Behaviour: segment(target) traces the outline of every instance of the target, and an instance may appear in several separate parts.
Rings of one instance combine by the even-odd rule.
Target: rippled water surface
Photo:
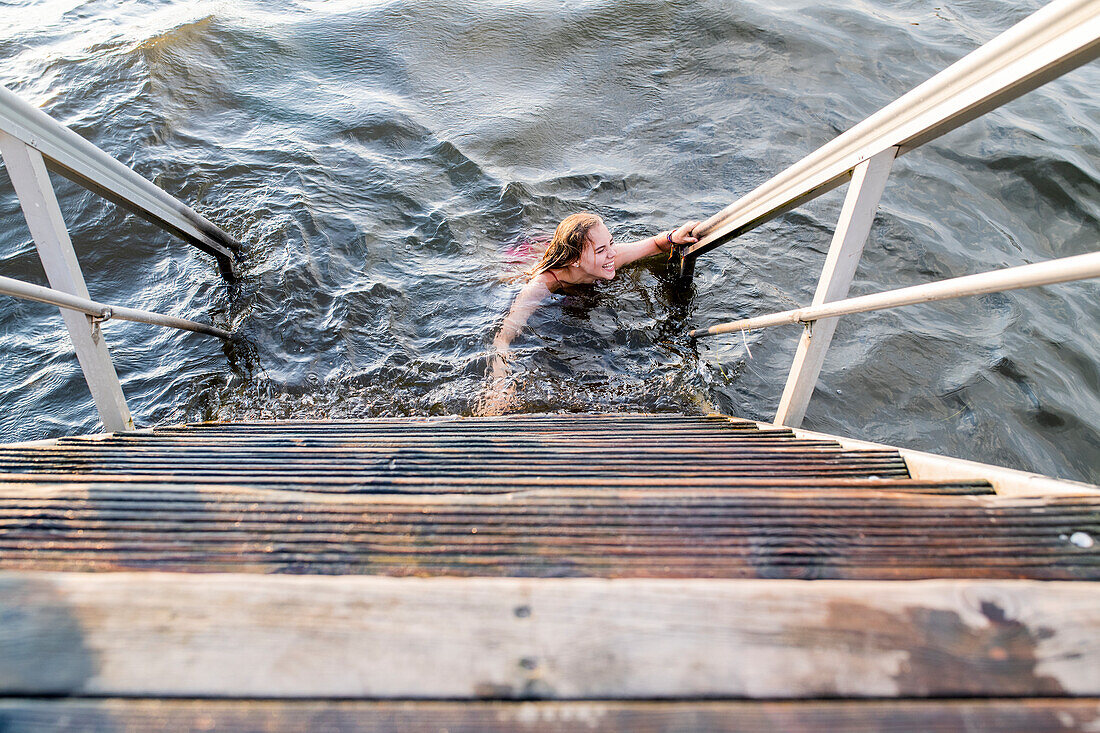
[[[243,339],[229,348],[205,337],[115,321],[104,327],[131,409],[139,426],[205,419],[470,414],[485,383],[487,348],[516,290],[527,247],[569,213],[590,208],[604,216],[618,239],[645,236],[689,218],[705,218],[1039,7],[1036,2],[788,2],[608,0],[604,2],[271,2],[44,0],[0,3],[0,81],[175,195],[245,243],[244,282],[227,288],[209,257],[59,178],[54,180],[90,290],[96,299],[234,326]],[[805,426],[1100,483],[1100,286],[1093,281],[850,317],[840,324]],[[799,333],[792,327],[692,344],[687,328],[810,302],[844,192],[838,190],[701,259],[694,288],[681,288],[660,260],[632,266],[607,285],[551,300],[517,342],[518,411],[721,411],[760,420],[772,417]],[[1097,250],[1100,237],[1100,67],[1093,63],[897,161],[854,286],[856,294]],[[55,308],[0,299],[0,438],[23,440],[99,430],[97,416]],[[0,274],[45,284],[45,278],[6,173],[0,176]]]

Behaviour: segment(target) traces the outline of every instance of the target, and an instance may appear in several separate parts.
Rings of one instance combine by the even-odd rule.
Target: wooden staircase
[[[1000,496],[985,482],[912,479],[902,456],[890,449],[845,450],[837,441],[800,438],[788,430],[720,416],[634,415],[540,415],[497,418],[391,419],[353,422],[213,423],[0,447],[0,730],[230,729],[269,730],[851,730],[1081,730],[1100,721],[1100,492],[1070,488],[1064,496]]]

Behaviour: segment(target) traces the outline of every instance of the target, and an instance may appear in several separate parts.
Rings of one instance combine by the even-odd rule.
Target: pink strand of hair
[[[503,253],[509,280],[515,280],[526,276],[527,271],[541,258],[551,240],[551,236],[547,234],[523,235],[505,248]]]

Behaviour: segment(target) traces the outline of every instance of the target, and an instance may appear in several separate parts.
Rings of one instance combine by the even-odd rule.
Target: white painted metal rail
[[[803,331],[774,422],[794,427],[800,426],[840,315],[925,301],[1093,277],[1094,260],[1072,258],[845,300],[895,158],[1053,79],[1100,56],[1100,0],[1056,0],[825,145],[702,223],[695,231],[700,241],[681,250],[681,272],[690,277],[697,257],[846,182],[851,182],[811,306],[691,332],[695,336],[796,322],[813,323],[813,328]],[[1051,281],[1035,274],[1061,270],[1070,268]]]
[[[696,337],[799,323],[809,325],[821,319],[917,304],[1100,277],[1100,252],[1086,254],[955,278],[852,298],[755,317],[690,331],[691,337]]]
[[[53,305],[85,314],[93,317],[97,323],[112,319],[132,321],[189,331],[218,337],[224,339],[232,339],[232,334],[220,328],[180,318],[128,307],[107,305],[91,300],[0,275],[0,294]]]
[[[1051,80],[1100,56],[1100,3],[1095,0],[1056,0],[758,187],[707,220],[695,230],[700,240],[681,252],[688,268],[696,257],[846,182],[857,165],[893,147],[899,156]]]
[[[58,305],[105,431],[110,432],[133,430],[134,424],[99,324],[109,316],[230,338],[227,331],[186,320],[128,308],[103,305],[91,299],[49,176],[49,168],[133,212],[214,256],[225,278],[236,279],[236,259],[240,243],[175,198],[143,178],[83,138],[0,86],[0,155],[14,187],[51,287],[45,288],[4,277],[0,292]]]
[[[20,98],[5,87],[0,86],[0,130],[39,152],[45,160],[48,168],[146,219],[215,257],[224,275],[232,280],[237,278],[236,258],[242,247],[237,240],[178,200],[77,134]]]

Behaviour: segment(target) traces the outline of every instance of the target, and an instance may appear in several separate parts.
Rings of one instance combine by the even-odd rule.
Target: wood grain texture
[[[0,695],[39,695],[502,699],[694,698],[965,697],[1097,696],[1100,692],[1100,584],[984,581],[864,582],[441,578],[419,579],[232,575],[32,573],[0,572]]]
[[[51,483],[38,480],[0,483],[0,566],[8,569],[101,571],[130,569],[204,572],[559,577],[594,577],[910,579],[942,577],[1100,580],[1100,542],[1087,547],[1070,541],[1076,532],[1100,538],[1100,498],[1011,499],[938,493],[944,486],[907,480],[868,482],[821,478],[809,483],[775,480],[689,483],[688,478],[635,484],[625,481],[517,486],[439,482],[432,490],[309,491],[310,485],[215,483],[176,483],[92,481]]]
[[[845,451],[833,440],[800,440],[785,428],[760,430],[754,423],[717,418],[674,416],[543,415],[492,419],[375,420],[329,423],[208,424],[159,428],[150,432],[62,439],[51,445],[0,446],[0,474],[36,476],[44,480],[94,478],[121,481],[150,480],[177,483],[199,480],[305,484],[334,491],[402,486],[407,491],[431,491],[438,484],[517,486],[550,480],[596,483],[607,480],[646,482],[680,478],[696,482],[736,480],[740,478],[910,478],[904,462],[895,450]],[[607,451],[608,445],[629,446],[629,452]],[[989,491],[984,485],[971,490]]]
[[[994,700],[751,702],[727,701],[667,702],[584,701],[580,702],[432,702],[158,700],[36,700],[0,698],[0,729],[28,733],[99,733],[198,730],[333,733],[368,731],[375,733],[440,733],[567,733],[598,730],[631,733],[662,733],[708,731],[715,733],[816,733],[823,731],[906,733],[935,733],[953,731],[996,731],[1000,733],[1030,733],[1092,730],[1100,723],[1100,701],[1094,699],[1072,700],[1062,699]]]

